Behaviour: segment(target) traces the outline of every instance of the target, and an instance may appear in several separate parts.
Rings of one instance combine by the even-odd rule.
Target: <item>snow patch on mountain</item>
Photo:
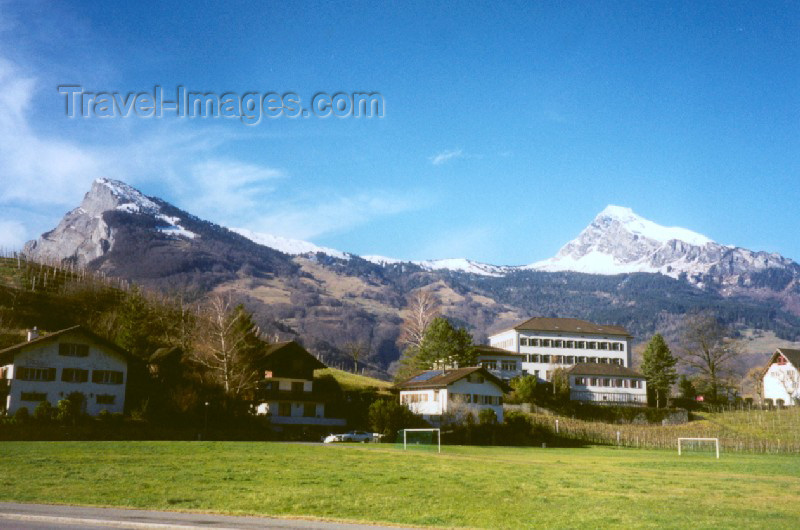
[[[332,257],[345,260],[350,259],[351,255],[347,253],[331,248],[319,246],[310,242],[278,236],[270,234],[255,232],[247,229],[239,228],[231,228],[230,230],[260,245],[266,246],[290,255],[300,255],[312,253],[322,253]]]
[[[597,219],[606,218],[618,221],[630,232],[655,241],[665,243],[671,240],[679,240],[695,246],[701,246],[714,242],[709,238],[696,232],[680,227],[666,227],[645,219],[634,213],[631,208],[613,205],[609,205],[597,215]]]

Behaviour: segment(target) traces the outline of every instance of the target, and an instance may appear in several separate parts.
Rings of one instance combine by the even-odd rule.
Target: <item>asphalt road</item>
[[[87,529],[163,529],[167,530],[190,529],[284,529],[355,530],[399,528],[355,524],[260,517],[228,516],[197,513],[186,513],[54,505],[10,503],[0,502],[0,529],[11,529],[42,530],[47,529],[70,530]]]

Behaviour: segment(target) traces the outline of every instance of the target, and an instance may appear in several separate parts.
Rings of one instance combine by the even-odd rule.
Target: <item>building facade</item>
[[[526,359],[526,355],[486,345],[475,345],[476,364],[484,368],[497,377],[505,381],[508,381],[522,374],[522,363]]]
[[[344,419],[327,417],[326,412],[326,403],[331,397],[318,390],[314,384],[314,370],[327,366],[294,341],[270,344],[258,367],[264,377],[257,383],[255,414],[269,416],[272,425],[305,425],[342,426],[347,423]]]
[[[791,406],[800,403],[800,350],[784,348],[779,348],[774,353],[767,364],[762,376],[763,386],[763,393],[765,401],[774,405]]]
[[[604,405],[635,406],[647,407],[647,386],[645,377],[626,367],[614,364],[581,363],[570,368],[568,374],[571,400]]]
[[[124,411],[128,369],[129,354],[112,343],[79,326],[40,336],[34,332],[29,332],[27,341],[0,351],[0,407],[8,414],[13,414],[23,406],[31,412],[45,400],[55,407],[59,401],[75,394],[82,396],[84,412],[94,416],[105,410],[111,413],[120,413]]]
[[[632,336],[621,326],[599,325],[586,321],[568,318],[550,318],[536,317],[521,323],[509,329],[490,336],[489,341],[491,346],[523,355],[521,366],[520,375],[533,375],[542,381],[550,381],[554,370],[558,368],[568,369],[577,364],[598,364],[631,367],[631,350]]]
[[[494,411],[498,421],[503,422],[503,394],[511,390],[506,383],[483,367],[467,367],[448,370],[429,370],[416,375],[408,380],[397,385],[400,392],[400,402],[432,424],[439,425],[447,420],[448,415],[458,422],[464,414],[472,414],[476,420],[481,410],[489,409]]]

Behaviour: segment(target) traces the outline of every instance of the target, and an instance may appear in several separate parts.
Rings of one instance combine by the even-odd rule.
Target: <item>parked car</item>
[[[371,433],[363,431],[349,431],[351,432],[340,434],[331,434],[324,438],[324,443],[345,442],[359,442],[363,443],[375,441],[375,436]]]

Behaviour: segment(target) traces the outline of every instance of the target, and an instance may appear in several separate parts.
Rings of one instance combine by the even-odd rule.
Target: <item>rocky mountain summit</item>
[[[375,375],[384,375],[400,354],[398,337],[410,296],[418,289],[431,289],[442,301],[442,313],[469,328],[478,343],[490,334],[530,316],[562,316],[624,326],[643,342],[655,331],[675,330],[688,312],[713,309],[723,321],[739,329],[765,329],[784,339],[800,340],[800,266],[783,256],[722,245],[689,230],[659,226],[625,208],[609,206],[574,240],[565,245],[554,258],[524,266],[494,266],[460,258],[412,262],[377,256],[360,256],[296,240],[220,226],[198,218],[158,198],[148,196],[118,180],[97,179],[79,207],[66,214],[57,227],[25,245],[24,253],[34,260],[70,262],[168,293],[185,292],[197,297],[209,292],[229,294],[246,305],[269,336],[298,340],[331,363],[348,367],[347,344],[366,345],[368,355],[360,361]]]

